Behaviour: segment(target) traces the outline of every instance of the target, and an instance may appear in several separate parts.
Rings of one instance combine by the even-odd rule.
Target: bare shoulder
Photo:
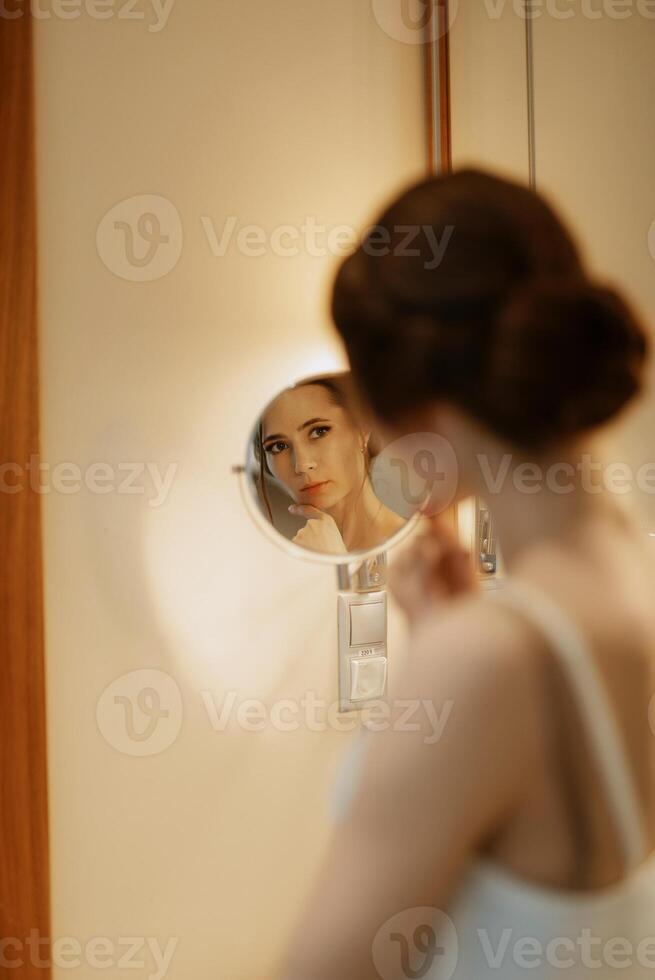
[[[451,599],[440,608],[432,618],[427,617],[414,632],[413,657],[428,670],[460,669],[465,673],[471,670],[481,673],[483,677],[501,677],[503,681],[507,679],[507,673],[528,677],[534,668],[540,647],[533,629],[522,617],[498,603],[487,592],[475,592]]]
[[[531,653],[529,631],[485,595],[472,594],[452,599],[414,630],[402,674],[394,681],[390,723],[375,739],[360,796],[361,807],[365,798],[375,802],[376,812],[394,813],[405,799],[412,813],[432,814],[426,833],[432,839],[435,833],[434,814],[438,811],[440,834],[452,850],[470,851],[500,828],[523,804],[539,775],[543,749],[543,712],[539,707],[539,684],[536,654]]]
[[[475,739],[493,732],[497,738],[510,744],[520,734],[521,740],[516,749],[524,752],[526,765],[532,765],[541,743],[541,722],[544,660],[544,649],[539,637],[526,621],[491,599],[487,593],[474,593],[451,600],[431,618],[426,618],[413,634],[406,670],[397,689],[402,697],[432,696],[440,700],[449,699],[456,708],[457,723]]]

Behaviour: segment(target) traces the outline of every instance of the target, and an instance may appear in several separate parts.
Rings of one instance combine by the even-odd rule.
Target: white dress
[[[648,845],[637,796],[620,731],[597,669],[583,636],[567,613],[545,593],[528,583],[508,578],[505,585],[486,594],[490,601],[506,603],[530,619],[544,632],[564,667],[599,764],[607,796],[623,846],[628,873],[618,884],[593,891],[567,891],[528,882],[491,858],[477,856],[463,876],[450,907],[433,915],[435,942],[430,943],[423,934],[417,948],[411,949],[413,934],[401,940],[402,915],[393,934],[404,947],[404,959],[397,976],[438,980],[586,980],[593,977],[597,980],[655,980],[655,856],[647,854]],[[342,813],[355,786],[367,738],[364,734],[352,751],[339,785],[339,809]],[[411,913],[404,913],[407,924],[411,922]]]

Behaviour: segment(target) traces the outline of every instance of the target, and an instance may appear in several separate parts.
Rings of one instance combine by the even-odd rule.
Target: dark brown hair
[[[619,292],[592,279],[586,272],[577,245],[557,214],[543,197],[520,184],[482,171],[468,169],[418,182],[394,201],[339,269],[333,291],[332,311],[335,324],[345,343],[355,380],[378,418],[391,422],[410,419],[413,411],[437,399],[453,403],[520,448],[537,450],[610,420],[640,391],[649,344],[646,332]],[[435,258],[435,235],[444,247],[439,260]]]

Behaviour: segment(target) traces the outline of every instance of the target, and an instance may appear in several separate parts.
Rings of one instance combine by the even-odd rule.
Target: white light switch
[[[354,701],[381,697],[384,691],[386,678],[387,661],[386,657],[369,657],[367,658],[352,658],[351,663],[351,682],[350,699]]]
[[[358,711],[366,706],[366,702],[386,697],[387,651],[387,594],[382,590],[363,592],[339,591],[338,597],[339,693],[339,711]]]
[[[386,638],[386,621],[385,604],[381,602],[370,602],[366,603],[353,603],[350,607],[351,622],[350,639],[350,646],[356,646],[384,642]]]

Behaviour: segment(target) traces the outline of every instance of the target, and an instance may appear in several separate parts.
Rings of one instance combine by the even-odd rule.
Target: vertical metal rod
[[[439,173],[441,169],[442,152],[441,141],[441,103],[439,87],[439,82],[441,75],[439,35],[439,0],[433,0],[432,9],[428,29],[431,33],[430,48],[432,96],[431,100],[432,116],[432,156],[434,172]]]
[[[536,189],[536,152],[535,129],[535,102],[534,79],[534,54],[531,0],[524,0],[523,5],[525,25],[526,69],[528,144],[529,183],[532,190]]]

